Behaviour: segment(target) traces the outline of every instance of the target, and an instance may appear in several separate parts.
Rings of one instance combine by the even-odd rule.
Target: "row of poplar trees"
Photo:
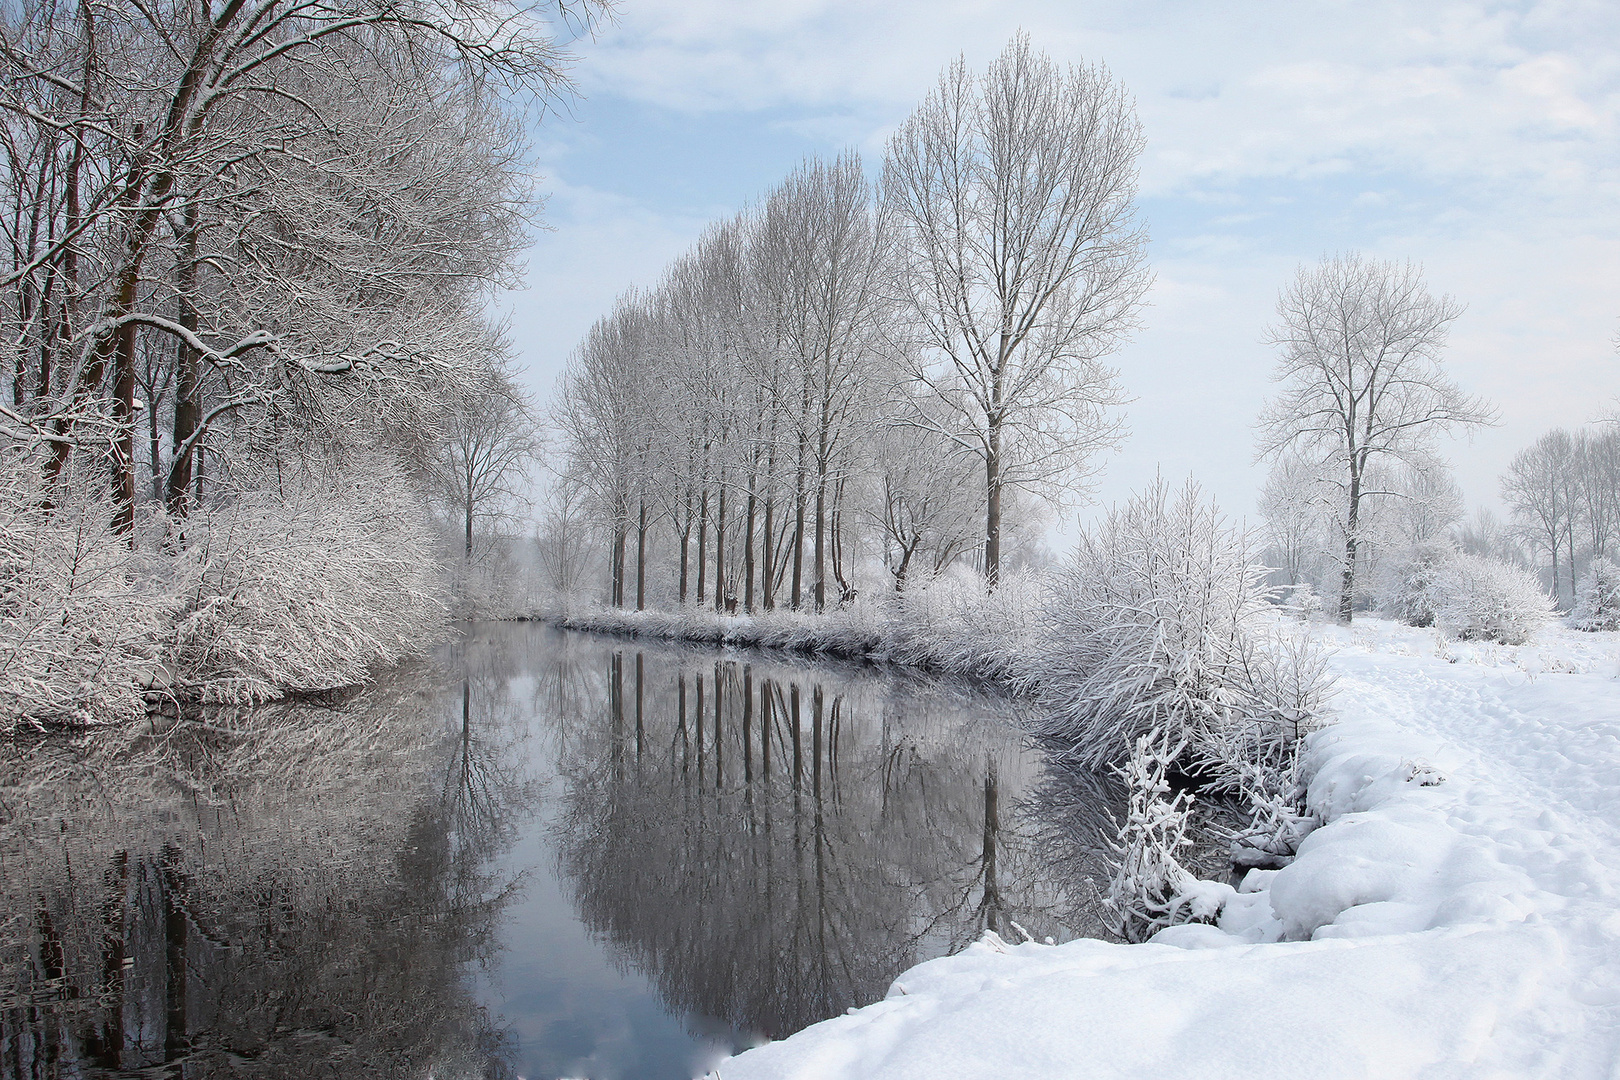
[[[853,592],[843,539],[852,504],[881,534],[898,590],[919,553],[938,563],[979,544],[989,587],[1001,576],[1004,506],[1013,494],[1056,495],[1083,480],[1096,454],[1119,438],[1118,374],[1103,362],[1131,331],[1149,276],[1134,202],[1143,137],[1130,96],[1102,67],[1061,67],[1017,37],[981,75],[958,60],[891,139],[878,182],[869,180],[856,154],[807,161],[755,206],[711,227],[652,289],[626,293],[581,343],[560,388],[557,416],[566,440],[568,477],[589,493],[592,513],[608,535],[611,602],[645,607],[650,535],[663,530],[678,553],[678,599],[734,609],[825,608]],[[964,499],[978,525],[963,529]]]

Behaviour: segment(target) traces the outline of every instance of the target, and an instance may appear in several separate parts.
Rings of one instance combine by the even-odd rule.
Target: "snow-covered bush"
[[[156,638],[166,612],[166,601],[141,584],[144,575],[141,557],[111,527],[110,482],[100,470],[89,468],[66,470],[47,497],[38,456],[7,448],[0,455],[0,735],[9,734],[24,722],[81,724],[132,719],[142,715],[141,685],[151,680]]]
[[[1290,615],[1302,621],[1310,621],[1321,616],[1324,609],[1324,602],[1311,582],[1303,581],[1283,588],[1284,595],[1279,606]]]
[[[1138,737],[1127,761],[1116,770],[1128,789],[1127,817],[1119,826],[1117,839],[1109,839],[1114,873],[1104,902],[1119,915],[1121,935],[1128,941],[1139,943],[1170,924],[1198,921],[1210,922],[1217,916],[1228,888],[1199,881],[1179,860],[1178,853],[1193,843],[1188,836],[1194,796],[1185,791],[1172,794],[1165,775],[1185,750],[1185,741],[1173,745],[1161,731],[1155,730]]]
[[[1074,759],[1093,768],[1123,761],[1143,734],[1156,730],[1185,748],[1182,766],[1194,769],[1215,786],[1237,787],[1236,759],[1285,763],[1319,707],[1326,676],[1308,640],[1270,634],[1275,621],[1249,534],[1227,522],[1191,482],[1174,500],[1162,479],[1083,535],[1071,560],[1057,572],[1048,599],[1034,666],[1022,684],[1039,698],[1047,715],[1042,729]]]
[[[1462,639],[1481,639],[1509,645],[1524,644],[1547,623],[1553,614],[1553,602],[1530,572],[1496,560],[1458,552],[1436,577],[1436,625],[1450,635]]]
[[[1569,624],[1574,628],[1585,631],[1609,631],[1620,630],[1620,565],[1606,559],[1600,558],[1595,560],[1578,584],[1575,604]]]
[[[1038,629],[1040,580],[1026,572],[1006,572],[992,592],[979,574],[964,568],[909,589],[893,601],[891,616],[893,631],[888,656],[895,661],[978,678],[1015,681],[1032,654]]]
[[[372,668],[423,652],[444,620],[440,573],[431,556],[434,537],[424,510],[395,472],[380,466],[301,478],[280,495],[272,491],[250,491],[190,526],[182,601],[169,644],[179,686],[210,701],[265,701],[288,691],[314,691],[364,682]]]
[[[1429,627],[1435,625],[1438,607],[1441,599],[1439,583],[1449,565],[1457,555],[1455,547],[1447,541],[1435,540],[1420,543],[1392,557],[1383,570],[1380,592],[1380,606],[1389,617],[1415,627]]]

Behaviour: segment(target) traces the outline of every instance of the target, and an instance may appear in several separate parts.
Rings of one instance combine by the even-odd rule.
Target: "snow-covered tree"
[[[429,477],[439,501],[462,532],[464,561],[473,559],[475,526],[480,523],[515,522],[527,493],[526,475],[540,453],[539,434],[531,403],[504,365],[491,367],[480,385],[453,403],[444,422],[444,437],[428,464]]]
[[[1531,544],[1547,553],[1550,562],[1552,593],[1555,599],[1561,596],[1563,581],[1569,579],[1572,593],[1574,586],[1574,548],[1578,511],[1575,442],[1567,430],[1555,429],[1515,456],[1501,480],[1503,496]]]
[[[909,307],[918,344],[912,376],[930,391],[916,422],[946,435],[979,458],[985,475],[985,571],[992,588],[1001,568],[1003,495],[1009,489],[1057,490],[1076,481],[1120,432],[1111,408],[1123,401],[1115,372],[1102,363],[1135,327],[1135,313],[1148,284],[1145,231],[1134,214],[1138,162],[1144,139],[1130,97],[1102,66],[1061,68],[1019,35],[979,77],[959,58],[890,140],[883,175],[883,202],[895,232],[898,288]]]
[[[1337,606],[1340,620],[1352,619],[1359,548],[1364,534],[1364,501],[1384,495],[1387,490],[1369,481],[1376,466],[1420,463],[1429,457],[1429,439],[1441,431],[1493,422],[1493,412],[1482,400],[1467,396],[1445,373],[1440,359],[1449,328],[1463,310],[1452,298],[1430,294],[1416,265],[1373,261],[1354,254],[1326,258],[1314,268],[1301,267],[1278,301],[1279,321],[1268,335],[1281,354],[1273,377],[1283,390],[1260,414],[1259,454],[1263,459],[1294,450],[1319,463],[1338,487],[1344,533]]]

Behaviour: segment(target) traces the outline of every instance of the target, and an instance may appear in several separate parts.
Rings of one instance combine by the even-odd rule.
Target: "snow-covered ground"
[[[1323,628],[1335,652],[1337,723],[1312,737],[1310,805],[1325,820],[1282,871],[1252,871],[1215,926],[1175,926],[1143,946],[1083,940],[1052,946],[987,938],[962,953],[919,965],[899,976],[885,1000],[721,1063],[718,1080],[1100,1077],[1620,1077],[1620,636],[1548,628],[1535,644],[1516,648],[1448,642],[1430,632],[1369,619],[1351,628]]]

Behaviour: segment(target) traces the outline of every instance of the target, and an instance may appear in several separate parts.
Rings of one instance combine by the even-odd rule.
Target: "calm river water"
[[[126,738],[115,747],[49,743],[5,752],[0,770],[0,1078],[94,1076],[679,1078],[700,1074],[722,1055],[873,1001],[906,966],[959,949],[990,929],[1012,939],[1100,934],[1095,884],[1110,793],[1092,777],[1049,767],[1023,742],[1004,696],[865,667],[591,637],[533,625],[480,626],[435,665],[401,671],[350,700],[277,705]]]

